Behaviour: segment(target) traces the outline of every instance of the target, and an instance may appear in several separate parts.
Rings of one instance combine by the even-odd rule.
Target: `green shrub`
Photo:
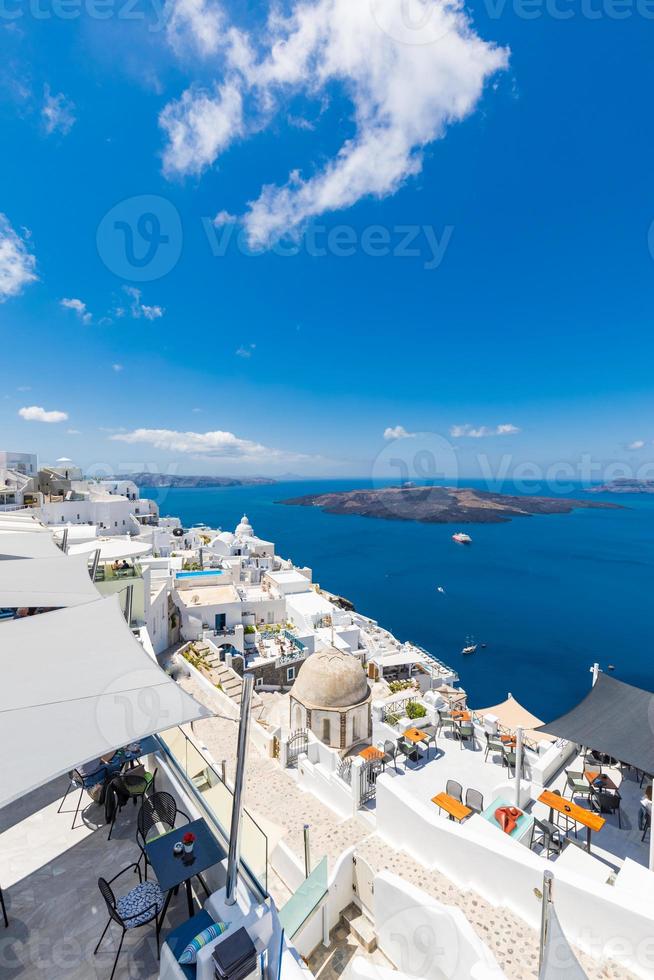
[[[421,704],[415,701],[410,701],[406,707],[406,714],[408,718],[412,720],[426,716],[426,708]]]
[[[251,625],[246,625],[244,628],[244,634],[249,635],[253,634],[257,631],[256,630],[255,626]]]

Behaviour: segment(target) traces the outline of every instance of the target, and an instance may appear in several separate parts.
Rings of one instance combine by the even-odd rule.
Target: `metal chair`
[[[639,811],[638,826],[642,831],[641,842],[644,842],[646,836],[651,827],[651,813],[642,807]]]
[[[517,763],[516,758],[516,752],[504,745],[502,753],[502,765],[507,767],[509,774],[512,767],[515,773]]]
[[[71,829],[75,829],[76,820],[81,806],[83,795],[86,789],[89,789],[98,784],[104,782],[108,768],[104,765],[90,774],[84,775],[77,769],[68,772],[69,782],[68,786],[58,808],[57,813],[61,813],[65,801],[70,791],[79,788],[80,791]]]
[[[462,785],[458,782],[452,779],[448,779],[446,783],[446,792],[447,794],[462,803]]]
[[[557,826],[560,826],[560,820],[565,819],[565,833],[568,834],[570,822],[574,825],[575,835],[577,832],[577,825],[575,821],[570,818],[564,813],[554,810],[553,815]],[[553,795],[563,798],[562,792],[558,789],[552,790]]]
[[[534,818],[531,830],[530,849],[533,849],[535,844],[540,844],[542,849],[546,851],[546,855],[549,859],[550,853],[561,854],[564,845],[560,830],[557,826],[548,820],[541,820]]]
[[[437,749],[437,730],[436,726],[432,725],[428,725],[422,729],[424,733],[428,736],[426,745],[427,743],[428,750],[431,745],[433,745],[435,752]]]
[[[451,730],[456,735],[457,723],[452,717],[449,711],[439,709],[437,712],[438,717],[437,734],[440,734],[443,728]]]
[[[144,799],[137,816],[137,826],[136,837],[141,853],[138,864],[144,859],[145,880],[147,881],[147,873],[148,863],[145,846],[153,829],[157,831],[156,836],[163,836],[173,830],[178,816],[184,817],[186,823],[190,823],[190,817],[184,812],[178,809],[176,801],[172,795],[165,791],[159,791]]]
[[[505,746],[498,736],[494,736],[487,732],[485,732],[486,745],[484,761],[486,761],[490,752],[497,752],[501,756],[503,755]]]
[[[461,750],[463,750],[463,742],[467,739],[472,739],[473,749],[476,747],[476,740],[474,732],[474,726],[469,723],[462,723],[458,725],[457,734],[459,741]]]
[[[398,748],[397,743],[390,740],[385,740],[383,750],[384,755],[383,759],[384,765],[392,762],[396,772],[398,772],[397,765],[397,758]]]
[[[466,792],[465,805],[476,813],[481,814],[484,809],[483,795],[477,790],[469,787]]]
[[[593,790],[591,786],[585,778],[583,772],[570,771],[566,770],[566,788],[569,788],[571,792],[570,797],[572,800],[576,795],[587,800],[593,795]]]
[[[621,817],[620,810],[621,798],[619,793],[598,791],[591,798],[591,804],[601,813],[611,813],[616,812],[618,819],[618,825],[621,830]]]
[[[398,742],[398,747],[399,751],[405,758],[405,766],[408,759],[417,762],[418,752],[416,745],[408,740],[401,738]]]
[[[98,886],[106,904],[109,915],[107,924],[94,951],[96,955],[112,921],[121,926],[122,932],[110,979],[113,979],[126,931],[145,925],[157,918],[164,904],[164,896],[157,884],[153,882],[143,881],[138,863],[125,868],[108,881],[103,878],[98,878]],[[111,886],[120,876],[131,870],[138,871],[140,883],[117,900]],[[159,955],[159,932],[157,928],[156,932],[157,952]]]
[[[135,806],[139,799],[143,799],[148,793],[154,793],[155,781],[157,769],[155,768],[154,773],[145,772],[141,774],[135,774],[131,772],[121,774],[113,778],[107,786],[107,806],[113,806],[108,837],[110,841],[118,813],[132,799]]]

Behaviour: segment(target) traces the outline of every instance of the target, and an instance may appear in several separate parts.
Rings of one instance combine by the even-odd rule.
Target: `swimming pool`
[[[176,573],[176,578],[181,579],[195,578],[211,576],[217,576],[223,574],[222,570],[216,569],[212,569],[208,570],[186,571],[180,571]]]

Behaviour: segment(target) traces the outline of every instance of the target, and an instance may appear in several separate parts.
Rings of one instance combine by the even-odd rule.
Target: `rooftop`
[[[194,585],[189,588],[177,590],[176,595],[179,602],[191,609],[197,607],[226,603],[239,602],[239,596],[233,584],[211,586]],[[197,597],[197,601],[193,600]]]

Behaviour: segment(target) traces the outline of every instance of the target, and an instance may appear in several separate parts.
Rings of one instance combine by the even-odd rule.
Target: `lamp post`
[[[520,808],[520,799],[521,781],[523,766],[523,728],[520,726],[516,726],[516,753],[515,776],[515,806]]]
[[[242,682],[242,691],[240,721],[238,735],[236,769],[234,780],[234,785],[228,859],[225,904],[231,906],[235,904],[237,899],[237,891],[238,873],[240,858],[240,835],[242,823],[242,800],[247,754],[251,700],[254,678],[251,673],[245,673]]]

